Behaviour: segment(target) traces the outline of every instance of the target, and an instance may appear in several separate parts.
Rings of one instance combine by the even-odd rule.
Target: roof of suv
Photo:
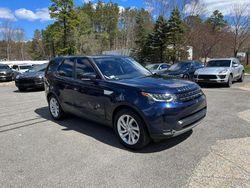
[[[234,57],[230,58],[214,58],[209,60],[209,61],[214,60],[212,61],[217,60],[228,60],[232,61],[233,60],[237,60],[237,58],[232,58]]]

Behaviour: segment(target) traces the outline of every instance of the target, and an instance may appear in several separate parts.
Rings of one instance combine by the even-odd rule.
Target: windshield
[[[25,66],[20,66],[21,71],[22,70],[25,69],[29,69],[33,67],[31,66],[27,66],[29,65]]]
[[[230,67],[231,63],[231,60],[211,60],[213,61],[209,61],[207,65],[207,67]]]
[[[157,70],[159,66],[159,64],[150,64],[152,65],[147,65],[146,68],[150,70]]]
[[[177,64],[172,64],[174,65],[170,66],[169,70],[173,71],[182,70],[188,69],[190,67],[190,63],[175,63]]]
[[[0,69],[10,69],[8,65],[0,65]]]
[[[141,65],[131,58],[111,57],[106,57],[104,58],[96,58],[95,61],[97,66],[100,70],[106,79],[113,80],[128,79],[138,77],[143,77],[148,76],[153,74]]]
[[[40,65],[36,65],[27,71],[28,72],[41,72],[45,71],[48,64],[42,64]]]

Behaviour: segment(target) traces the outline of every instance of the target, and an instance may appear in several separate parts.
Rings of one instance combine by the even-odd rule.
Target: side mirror
[[[238,64],[233,64],[234,69],[235,68],[239,66]]]

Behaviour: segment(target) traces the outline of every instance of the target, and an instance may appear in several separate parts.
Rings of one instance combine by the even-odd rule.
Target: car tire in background
[[[237,81],[241,82],[244,82],[245,73],[244,70],[241,74],[241,76],[239,80]]]
[[[64,119],[65,115],[64,111],[62,110],[61,105],[60,105],[58,100],[57,99],[54,95],[51,95],[49,98],[49,102],[48,100],[49,106],[49,110],[51,115],[54,120],[60,120]]]
[[[150,141],[150,138],[146,127],[144,122],[140,116],[136,113],[133,111],[129,109],[122,109],[115,115],[114,124],[114,128],[117,136],[122,144],[126,147],[132,149],[140,149],[147,145]]]
[[[26,91],[26,88],[20,87],[18,87],[18,89],[21,93],[22,92]]]
[[[233,77],[230,73],[227,84],[225,85],[230,88],[232,86],[233,82]]]

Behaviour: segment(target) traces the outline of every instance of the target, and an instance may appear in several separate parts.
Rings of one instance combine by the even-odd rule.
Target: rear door
[[[75,71],[75,83],[74,88],[73,101],[74,107],[78,114],[92,120],[98,121],[102,122],[105,118],[104,94],[104,90],[101,85],[101,80],[88,58],[77,58],[76,60]],[[88,78],[88,75],[95,75],[97,79],[94,79]]]

